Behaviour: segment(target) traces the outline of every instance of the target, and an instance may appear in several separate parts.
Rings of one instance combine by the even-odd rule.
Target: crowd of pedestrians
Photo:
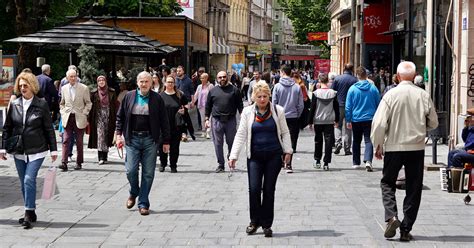
[[[98,149],[98,165],[106,163],[109,149],[114,145],[126,149],[125,168],[130,188],[126,204],[127,209],[133,208],[138,198],[138,211],[142,216],[150,213],[149,194],[153,184],[156,166],[163,173],[168,165],[171,173],[177,173],[181,142],[187,141],[189,135],[196,140],[190,112],[196,110],[198,118],[194,122],[200,126],[201,138],[212,139],[217,161],[216,173],[225,172],[227,163],[231,170],[236,168],[240,152],[245,146],[249,187],[250,223],[245,232],[252,235],[261,226],[266,237],[271,237],[274,214],[275,186],[281,169],[291,174],[295,166],[292,154],[297,152],[298,133],[308,125],[314,132],[314,168],[329,171],[333,154],[352,155],[352,168],[361,168],[361,142],[364,137],[365,147],[363,162],[368,173],[373,171],[373,157],[384,160],[381,187],[387,227],[384,236],[391,239],[400,227],[402,241],[410,241],[410,232],[415,221],[420,203],[423,174],[424,143],[426,132],[437,127],[437,116],[429,95],[416,80],[416,66],[410,62],[400,63],[390,85],[384,82],[378,86],[369,76],[368,70],[361,66],[356,69],[350,64],[345,65],[343,75],[320,73],[315,81],[308,82],[308,74],[290,69],[290,65],[283,65],[277,74],[255,71],[252,78],[246,72],[240,75],[219,70],[214,84],[203,66],[188,77],[182,65],[172,69],[164,63],[154,70],[140,72],[136,78],[136,88],[129,91],[121,85],[119,93],[108,85],[105,75],[98,76],[93,90],[81,83],[76,66],[69,67],[58,90],[49,76],[50,66],[42,66],[42,74],[36,78],[32,73],[24,72],[19,75],[15,85],[16,99],[12,98],[4,127],[0,159],[6,159],[5,153],[12,154],[19,174],[25,207],[25,215],[19,222],[28,229],[36,220],[35,207],[36,175],[49,150],[54,161],[58,157],[51,115],[55,102],[59,104],[61,125],[64,130],[62,144],[61,171],[67,171],[73,144],[77,146],[75,170],[83,169],[83,136],[87,129],[89,136],[88,148]],[[395,197],[395,181],[402,165],[406,171],[407,195],[404,202],[404,220],[399,222]],[[457,158],[471,156],[468,152],[454,152],[450,157],[458,165]],[[31,132],[45,133],[27,143],[21,141]],[[463,137],[471,139],[471,119],[468,119]],[[401,136],[402,130],[411,130]],[[224,154],[224,141],[228,147]],[[244,108],[245,99],[249,104]],[[472,142],[465,146],[470,148]]]

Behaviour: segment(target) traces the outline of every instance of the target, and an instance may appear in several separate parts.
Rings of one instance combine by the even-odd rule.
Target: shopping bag
[[[46,172],[45,175],[42,194],[42,199],[45,200],[49,200],[54,196],[56,187],[56,173],[57,169],[56,166],[50,166]]]

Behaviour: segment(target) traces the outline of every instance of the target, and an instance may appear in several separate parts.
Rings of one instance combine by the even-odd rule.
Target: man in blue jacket
[[[48,104],[49,109],[52,110],[53,108],[53,103],[59,104],[58,103],[58,92],[55,87],[53,81],[49,76],[51,72],[50,65],[46,64],[45,64],[41,66],[42,74],[38,75],[37,78],[40,88],[41,92]]]
[[[367,70],[361,66],[357,68],[356,73],[359,80],[357,83],[350,87],[347,96],[345,110],[345,114],[348,129],[352,129],[353,133],[353,168],[360,168],[360,152],[362,137],[364,135],[365,144],[364,163],[368,172],[372,172],[373,146],[370,137],[372,120],[374,116],[380,101],[380,95],[378,90],[375,85],[374,85],[367,80]]]
[[[468,110],[469,115],[466,119],[464,123],[464,127],[461,135],[463,140],[465,144],[463,149],[458,149],[450,151],[448,155],[448,167],[454,167],[463,168],[465,163],[469,163],[474,164],[474,118],[472,118],[472,114],[474,114],[474,108]]]
[[[352,154],[350,150],[351,149],[352,133],[350,129],[345,128],[344,121],[346,119],[345,123],[347,123],[347,119],[345,117],[345,108],[347,93],[350,87],[358,81],[356,77],[353,76],[353,64],[346,64],[344,69],[344,73],[336,77],[333,82],[331,88],[337,92],[337,100],[339,104],[339,121],[338,125],[335,130],[335,138],[336,148],[334,152],[335,154],[339,154],[343,146],[342,134],[344,131],[344,147],[345,155],[350,155]]]

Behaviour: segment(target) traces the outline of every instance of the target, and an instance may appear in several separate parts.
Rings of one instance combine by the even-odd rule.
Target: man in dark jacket
[[[53,81],[49,76],[51,72],[50,65],[46,64],[45,64],[41,66],[42,74],[38,75],[37,78],[41,92],[48,104],[49,109],[52,110],[53,108],[53,103],[58,104],[58,92],[55,87]]]
[[[140,215],[149,215],[149,210],[150,204],[148,196],[152,186],[155,174],[158,144],[160,143],[160,136],[163,140],[163,152],[168,153],[169,151],[170,129],[167,114],[163,100],[157,93],[151,90],[152,80],[152,76],[147,72],[141,72],[137,77],[137,89],[126,94],[117,113],[116,130],[116,141],[117,147],[123,147],[125,144],[126,152],[126,158],[125,163],[127,178],[130,184],[130,193],[126,205],[127,209],[131,209],[135,204],[136,197],[138,196],[138,207]],[[142,170],[141,183],[139,187],[139,164],[142,164]]]
[[[191,102],[193,102],[194,96],[194,89],[192,80],[186,75],[183,66],[178,66],[177,68],[176,87],[183,92],[187,99]]]
[[[212,139],[214,144],[218,165],[215,171],[217,173],[223,172],[225,169],[225,160],[223,151],[224,141],[224,135],[228,148],[228,155],[232,149],[232,146],[237,129],[236,112],[242,113],[243,108],[243,104],[240,92],[236,87],[230,84],[227,79],[227,75],[225,71],[221,71],[217,74],[217,78],[219,85],[211,89],[208,95],[205,110],[205,124],[206,128],[211,128],[212,134]]]
[[[344,147],[345,155],[352,155],[350,150],[352,141],[352,133],[350,129],[346,128],[345,117],[345,105],[348,89],[359,80],[353,76],[353,64],[345,64],[344,74],[337,76],[331,86],[333,90],[337,91],[337,98],[339,105],[339,114],[340,114],[338,126],[336,127],[335,134],[336,148],[334,153],[338,155],[343,146],[342,135],[344,131]]]

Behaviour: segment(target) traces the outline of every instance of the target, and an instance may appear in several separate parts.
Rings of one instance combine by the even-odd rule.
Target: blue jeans
[[[268,228],[272,226],[274,215],[274,197],[277,179],[281,169],[282,161],[282,151],[276,152],[256,152],[252,154],[251,159],[247,159],[247,164],[249,187],[249,194],[250,216],[251,223],[260,225],[264,228]],[[262,198],[262,191],[263,193],[263,201]]]
[[[361,145],[362,137],[364,137],[365,145],[364,162],[372,162],[373,158],[373,145],[370,138],[371,126],[372,121],[367,121],[363,122],[352,122],[353,142],[353,165],[360,165],[361,163],[360,159],[361,151]]]
[[[464,163],[470,163],[474,164],[474,154],[470,154],[466,151],[463,149],[456,149],[458,150],[453,150],[448,153],[448,168],[451,167],[455,167],[462,168],[464,167]]]
[[[28,163],[22,160],[14,158],[14,159],[20,181],[22,194],[24,200],[25,206],[25,210],[35,210],[36,206],[36,180],[38,172],[44,160],[44,158],[39,159],[29,162]]]
[[[126,143],[126,154],[125,163],[127,178],[130,184],[130,196],[134,197],[138,197],[138,207],[148,209],[150,205],[148,196],[152,186],[155,174],[157,155],[157,148],[158,146],[150,135],[144,136],[132,135],[131,140]],[[142,166],[141,182],[139,186],[139,164],[143,165]]]

